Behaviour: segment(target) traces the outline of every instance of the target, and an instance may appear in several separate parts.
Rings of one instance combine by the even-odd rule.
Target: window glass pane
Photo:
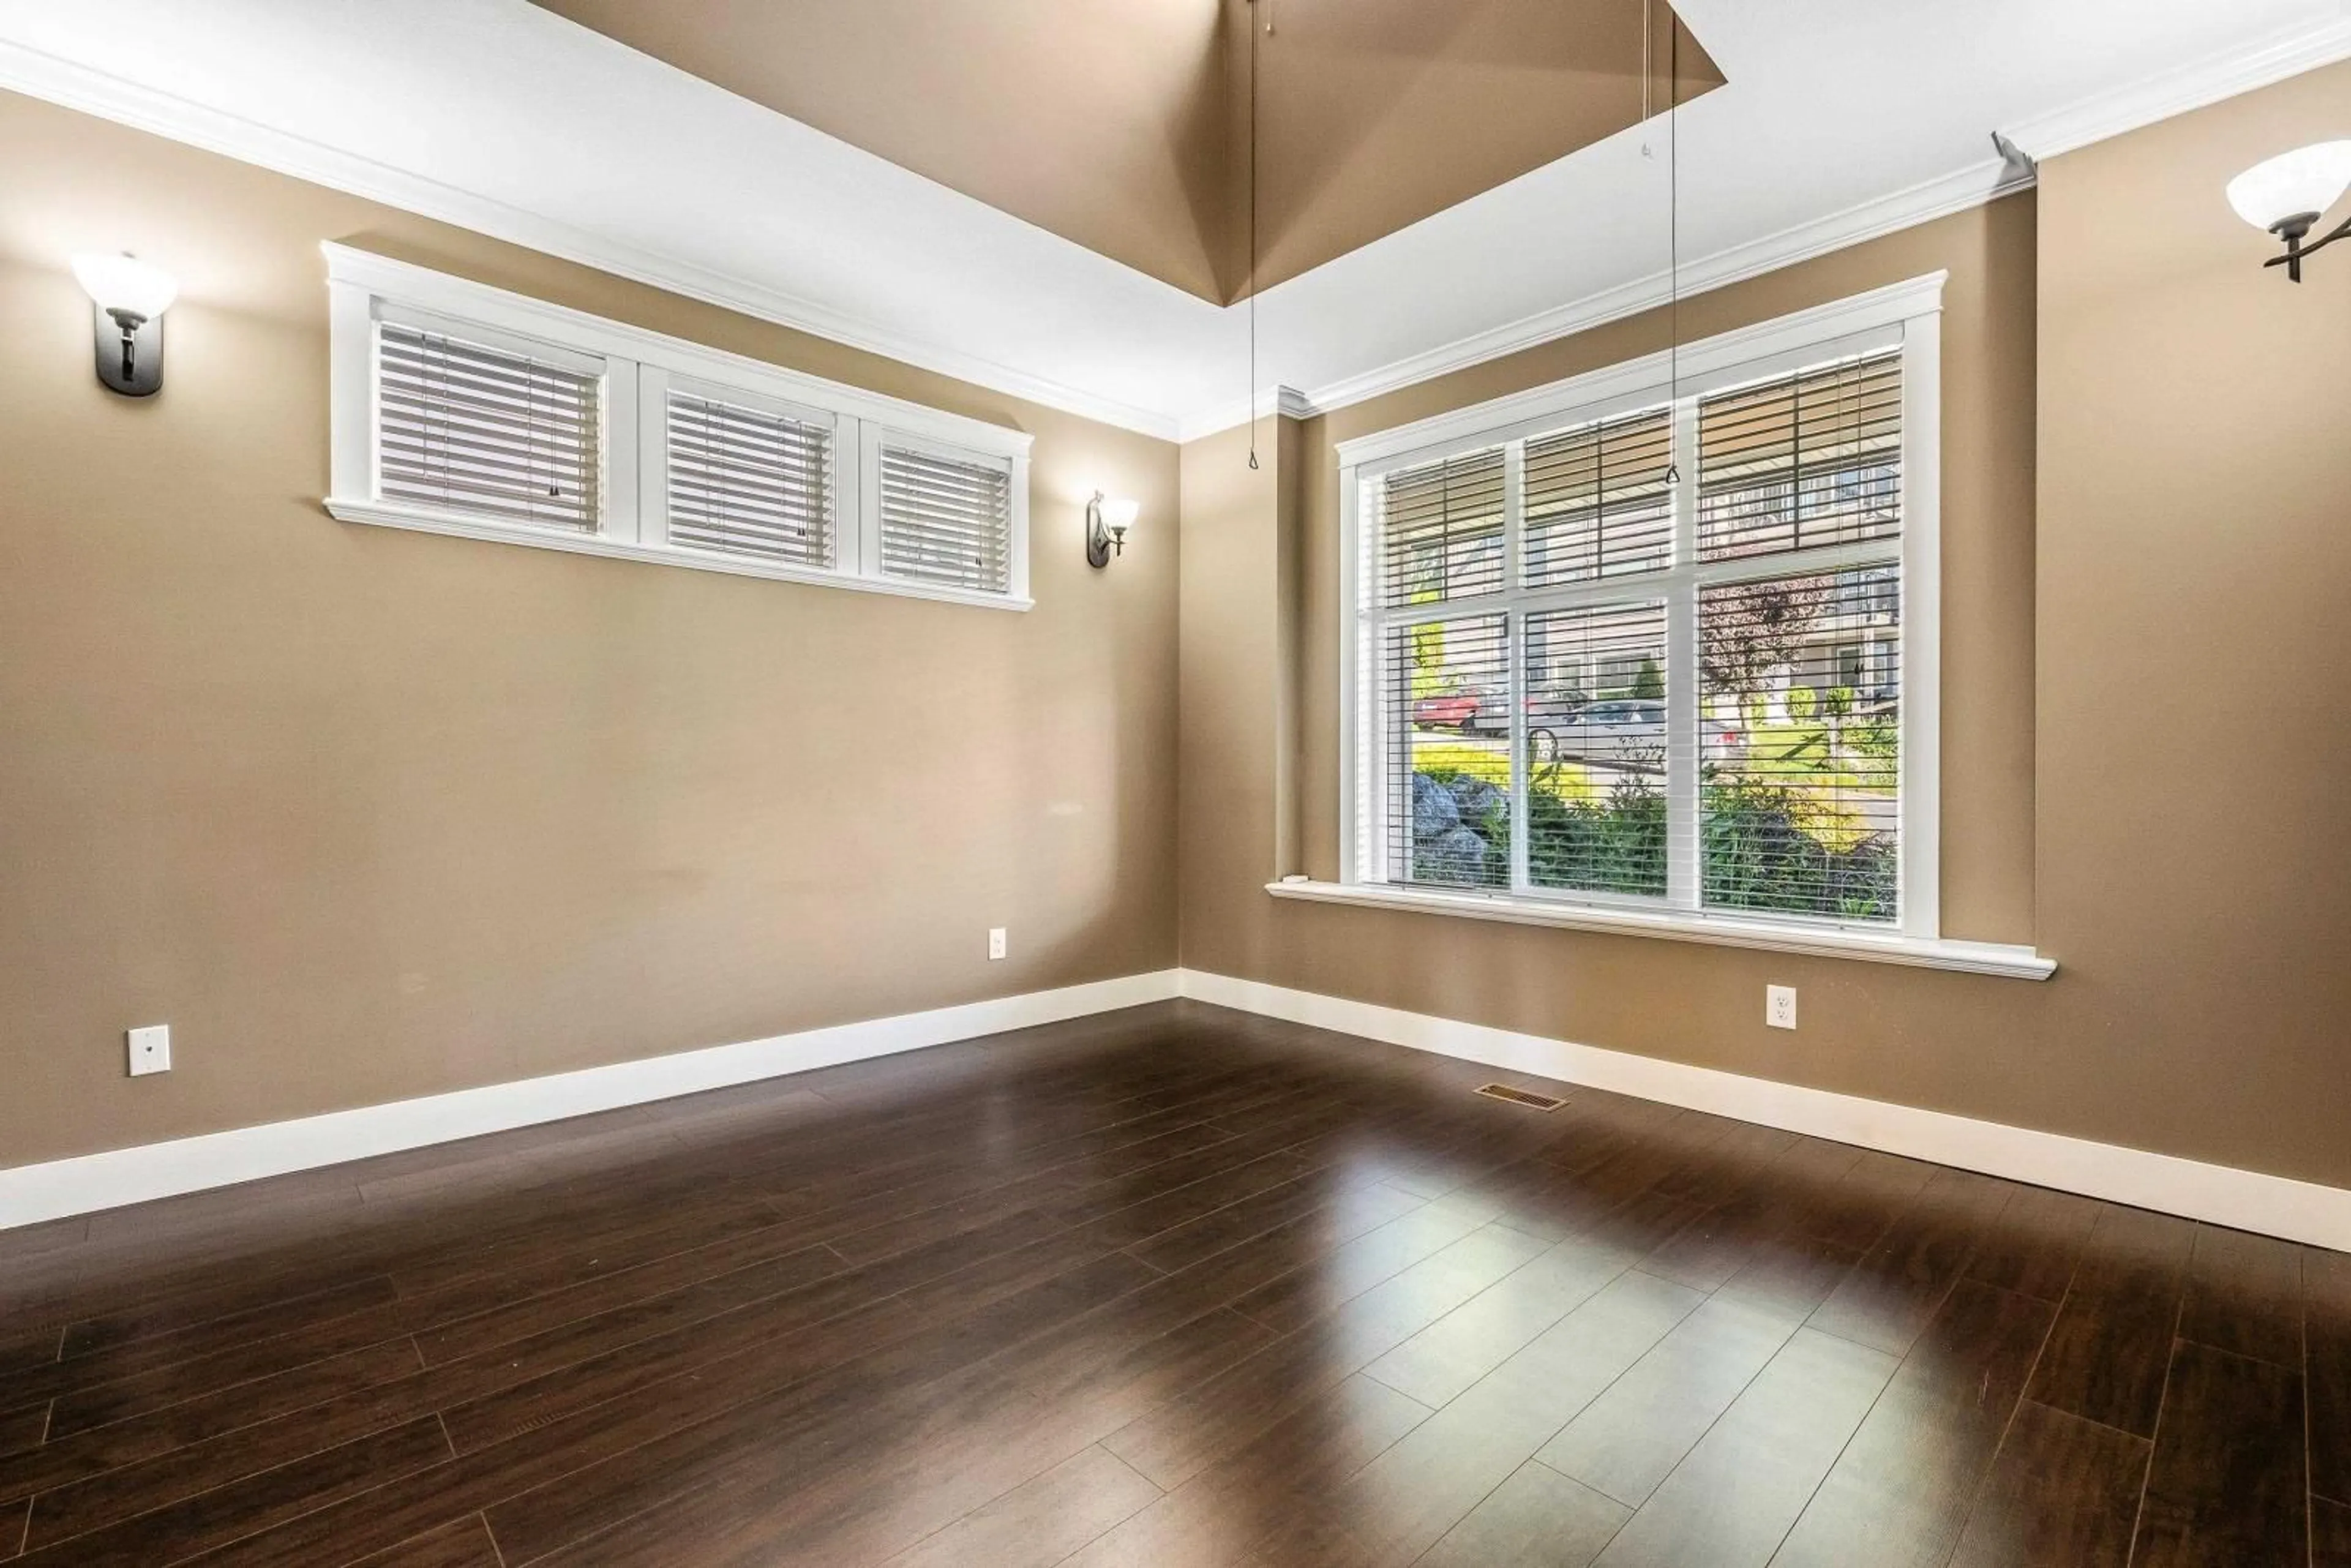
[[[667,495],[670,542],[727,554],[818,567],[832,565],[831,433],[821,425],[718,400],[673,392],[667,402]]]
[[[1854,360],[1703,399],[1698,413],[1699,468],[1698,514],[1699,553],[1706,559],[1755,556],[1891,537],[1900,532],[1902,375],[1899,353]]]
[[[1503,583],[1504,451],[1499,446],[1390,474],[1382,484],[1378,560],[1379,601],[1385,606],[1427,603],[1498,591]]]
[[[599,402],[601,379],[502,349],[387,321],[378,329],[379,493],[386,499],[426,503],[486,517],[592,532],[598,528],[601,486]]]
[[[893,578],[998,594],[1008,591],[1011,546],[1010,478],[1008,465],[984,459],[961,459],[929,450],[884,443],[879,453],[880,511],[883,572]]]
[[[1667,659],[1666,606],[1652,602],[1531,614],[1524,623],[1528,765],[1528,854],[1530,881],[1538,887],[1658,895],[1667,892],[1666,773]]]
[[[1384,728],[1390,737],[1389,862],[1395,881],[1500,888],[1509,886],[1510,856],[1510,647],[1507,616],[1488,615],[1390,628],[1383,650],[1383,687],[1388,706]]]
[[[1896,915],[1897,761],[1900,692],[1900,601],[1898,568],[1881,566],[1704,588],[1699,593],[1702,897],[1708,906],[1821,915],[1857,921],[1892,921]]]
[[[1672,563],[1673,495],[1667,481],[1672,463],[1672,423],[1669,410],[1658,409],[1527,441],[1524,474],[1524,581],[1532,588],[1663,569]]]

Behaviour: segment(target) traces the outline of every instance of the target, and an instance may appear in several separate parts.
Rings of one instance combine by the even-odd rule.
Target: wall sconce
[[[2269,159],[2237,176],[2225,189],[2230,204],[2246,222],[2284,240],[2286,252],[2263,263],[2268,267],[2285,266],[2290,280],[2300,283],[2303,258],[2351,233],[2351,217],[2313,243],[2304,243],[2306,236],[2351,185],[2351,140],[2316,143]]]
[[[103,384],[118,393],[136,397],[151,396],[161,388],[162,352],[162,317],[177,296],[178,284],[171,275],[127,255],[84,254],[72,257],[73,273],[94,301],[97,374]]]
[[[1123,538],[1137,517],[1140,504],[1133,499],[1110,497],[1097,490],[1087,505],[1087,559],[1096,569],[1105,568],[1113,553],[1123,555]]]

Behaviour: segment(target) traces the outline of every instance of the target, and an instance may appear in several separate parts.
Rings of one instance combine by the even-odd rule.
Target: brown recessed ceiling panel
[[[675,67],[1203,298],[1229,302],[1249,288],[1250,60],[1257,68],[1257,282],[1275,284],[1630,126],[1677,89],[1683,102],[1721,83],[1720,72],[1661,0],[538,0],[545,7]]]

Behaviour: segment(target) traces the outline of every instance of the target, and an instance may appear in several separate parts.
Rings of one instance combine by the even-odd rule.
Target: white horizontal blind
[[[1673,497],[1668,477],[1673,464],[1671,410],[1660,408],[1529,440],[1525,448],[1524,580],[1534,587],[1657,570],[1670,563],[1673,546]]]
[[[1701,730],[1705,781],[1701,896],[1708,907],[1863,920],[1893,919],[1897,894],[1901,676],[1901,569],[1891,564],[1702,587],[1698,615],[1708,721]]]
[[[1525,618],[1529,881],[1535,887],[1660,896],[1667,892],[1667,616],[1663,601],[1543,611]]]
[[[1778,553],[1893,536],[1900,532],[1902,378],[1899,352],[1858,358],[1700,400],[1698,410],[1700,554],[1709,559]]]
[[[1389,474],[1381,493],[1376,569],[1380,603],[1390,606],[1458,599],[1496,591],[1502,586],[1506,453],[1496,446]]]
[[[1389,694],[1390,721],[1384,727],[1392,742],[1389,859],[1400,881],[1501,888],[1509,885],[1512,817],[1507,738],[1510,730],[1510,643],[1508,616],[1485,615],[1393,626],[1384,639],[1382,686]]]
[[[834,565],[832,431],[822,425],[713,398],[671,391],[666,401],[668,538],[674,544],[731,555],[774,560],[822,569]]]
[[[1901,350],[1846,355],[1739,385],[1733,371],[1680,399],[1510,439],[1463,435],[1460,451],[1378,473],[1357,497],[1372,518],[1356,561],[1370,591],[1357,612],[1374,676],[1356,697],[1357,767],[1374,769],[1362,808],[1376,812],[1367,873],[1386,882],[1709,911],[1891,925],[1900,902],[1905,377]]]
[[[913,581],[998,594],[1008,590],[1012,551],[1009,469],[1001,462],[953,456],[932,450],[891,443],[885,437],[878,453],[881,563],[885,575]]]
[[[598,528],[601,497],[600,376],[442,333],[389,321],[380,324],[377,360],[378,457],[381,494],[388,499],[427,503],[477,516],[590,533]]]

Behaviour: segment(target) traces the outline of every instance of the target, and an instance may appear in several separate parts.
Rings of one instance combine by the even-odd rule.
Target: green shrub
[[[1785,707],[1790,720],[1799,724],[1809,722],[1815,716],[1819,707],[1817,693],[1812,687],[1797,686],[1790,689],[1785,698]]]
[[[1766,779],[1710,772],[1702,782],[1701,875],[1705,903],[1715,907],[1865,920],[1891,920],[1896,910],[1896,853],[1887,835],[1824,822],[1817,801],[1806,789]],[[1528,863],[1531,883],[1542,888],[1660,896],[1667,888],[1667,803],[1652,775],[1625,775],[1602,793],[1587,790],[1565,796],[1540,787],[1528,791]],[[1416,879],[1425,883],[1498,888],[1509,885],[1510,821],[1507,793],[1471,773],[1439,768],[1415,774],[1413,821]]]
[[[1893,843],[1882,834],[1865,834],[1840,850],[1806,829],[1813,809],[1802,790],[1752,779],[1723,777],[1708,779],[1703,787],[1701,873],[1706,902],[1716,906],[1872,920],[1892,920],[1896,909],[1896,854]]]
[[[1630,694],[1634,699],[1661,701],[1666,697],[1666,685],[1663,672],[1655,657],[1645,655],[1634,679]]]
[[[1659,895],[1667,890],[1667,820],[1664,796],[1647,777],[1622,775],[1603,798],[1564,799],[1548,792],[1530,793],[1528,853],[1530,880],[1539,887]]]
[[[1855,753],[1881,762],[1891,763],[1896,759],[1898,752],[1898,727],[1890,717],[1874,717],[1846,728],[1844,733],[1844,743]]]

